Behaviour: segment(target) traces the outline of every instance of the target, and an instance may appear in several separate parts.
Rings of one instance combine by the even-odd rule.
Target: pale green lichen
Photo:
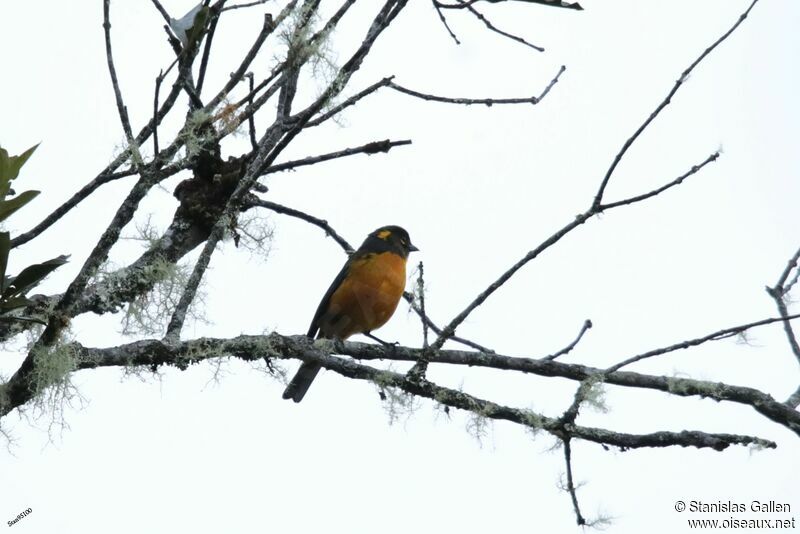
[[[241,247],[250,252],[251,258],[258,258],[265,261],[269,255],[274,236],[274,227],[268,218],[264,216],[261,211],[252,211],[239,214],[238,221],[236,227],[236,233],[238,237],[238,243]]]
[[[40,407],[51,406],[61,398],[66,397],[71,387],[70,374],[77,369],[78,359],[74,349],[66,344],[56,344],[56,345],[33,350],[33,370],[31,374],[31,388],[34,394],[34,405]]]
[[[187,119],[185,126],[178,136],[178,141],[182,142],[184,146],[184,159],[191,160],[201,153],[208,143],[213,140],[216,134],[213,129],[208,127],[213,120],[212,114],[207,111],[200,109],[191,113]]]
[[[531,437],[535,438],[543,427],[545,421],[542,416],[531,409],[521,409],[520,412],[522,415],[522,421],[525,426],[525,430]]]
[[[467,412],[466,417],[465,429],[468,434],[477,441],[480,447],[483,447],[484,441],[489,435],[494,433],[494,420],[489,418],[484,411],[479,410],[477,411],[471,411]]]
[[[596,411],[603,413],[609,413],[609,408],[606,402],[605,393],[605,388],[601,376],[589,378],[586,382],[586,387],[583,388],[581,402],[584,403]]]
[[[397,379],[395,373],[390,366],[387,370],[378,372],[371,380],[374,384],[383,403],[384,410],[387,415],[389,425],[393,425],[402,419],[406,423],[410,418],[421,406],[421,401],[415,396],[395,386]]]
[[[325,112],[335,105],[335,100],[344,87],[345,81],[337,64],[338,59],[331,44],[331,35],[333,28],[319,35],[315,42],[310,41],[319,26],[319,17],[316,12],[308,13],[310,7],[300,6],[287,17],[286,22],[279,33],[281,43],[285,48],[285,56],[289,62],[291,67],[298,69],[306,65],[310,66],[312,79],[319,82],[318,91],[318,97],[327,91],[329,96],[323,104],[322,111]],[[275,57],[276,62],[283,63],[282,59]]]
[[[389,425],[393,425],[402,419],[406,423],[421,406],[421,401],[415,396],[395,387],[385,386],[378,386],[377,388],[383,403],[384,410],[387,415]]]
[[[725,385],[719,382],[711,382],[699,380],[688,379],[677,376],[667,377],[667,388],[670,393],[683,396],[692,395],[698,395],[718,400],[722,398]]]
[[[51,346],[32,349],[33,367],[31,372],[30,385],[33,396],[29,404],[33,411],[33,416],[38,419],[45,416],[48,420],[48,433],[52,439],[55,427],[61,430],[68,428],[65,417],[66,407],[73,407],[76,402],[81,405],[85,400],[71,380],[72,373],[76,370],[81,362],[81,357],[74,347],[68,343],[67,337],[68,333],[64,333],[59,341]]]
[[[157,258],[149,265],[140,271],[142,279],[153,286],[151,290],[139,295],[128,304],[122,319],[122,334],[127,335],[155,335],[163,333],[167,322],[176,308],[191,275],[191,269],[188,265],[170,262],[161,258]],[[202,310],[205,303],[206,294],[201,285],[197,292],[194,299],[187,312],[187,317],[195,321],[205,322],[205,316],[197,310]]]
[[[107,287],[112,292],[122,283],[138,286],[151,287],[149,291],[139,294],[126,305],[121,320],[121,334],[130,336],[163,334],[167,324],[178,303],[191,275],[191,267],[183,263],[174,263],[157,256],[151,263],[138,270],[116,269],[113,264],[105,263],[96,276],[95,281],[100,282],[96,287]],[[207,323],[204,311],[206,294],[202,280],[194,299],[187,312],[187,318],[196,323]],[[137,277],[134,281],[129,279],[132,273]]]

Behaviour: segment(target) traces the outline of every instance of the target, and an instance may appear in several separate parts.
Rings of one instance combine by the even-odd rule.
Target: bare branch
[[[212,232],[207,241],[206,245],[198,259],[182,293],[179,301],[169,321],[164,338],[165,342],[174,343],[178,341],[189,307],[194,300],[202,278],[210,262],[211,257],[221,236],[216,232]]]
[[[388,86],[394,77],[395,76],[392,76],[384,78],[345,100],[317,118],[308,122],[306,127],[314,127],[324,122],[344,109],[355,104],[363,98],[371,94],[380,88]]]
[[[665,347],[649,351],[626,359],[608,368],[607,372],[613,372],[633,363],[646,359],[676,351],[700,345],[708,342],[721,340],[736,336],[749,330],[756,327],[772,324],[776,322],[785,322],[795,319],[800,318],[800,314],[790,316],[766,319],[728,328],[722,329],[702,337],[684,341]]]
[[[128,150],[130,151],[133,165],[138,169],[143,163],[139,150],[138,145],[136,145],[126,107],[122,96],[117,77],[112,53],[110,31],[111,27],[110,18],[110,0],[104,0],[103,7],[104,20],[103,24],[105,40],[106,54],[108,68],[112,83],[119,115],[128,144]]]
[[[774,287],[767,287],[766,291],[774,300],[778,309],[779,313],[784,320],[784,330],[786,334],[789,345],[798,362],[800,362],[800,344],[791,325],[788,309],[786,302],[786,296],[796,282],[797,275],[786,285],[789,276],[793,269],[797,269],[798,261],[800,261],[800,248],[788,262],[786,267],[780,276]]]
[[[567,490],[570,494],[577,523],[580,526],[586,525],[586,521],[581,512],[577,498],[575,485],[574,485],[572,468],[571,447],[570,439],[565,439],[563,442],[566,468],[567,484]]]
[[[437,12],[439,18],[446,30],[450,36],[454,41],[456,45],[460,45],[461,43],[458,38],[452,30],[449,25],[443,12],[441,7],[436,0],[432,0],[432,3]]]
[[[538,104],[546,95],[555,84],[566,69],[563,65],[558,72],[548,85],[539,96],[535,96],[518,98],[481,98],[477,99],[457,97],[446,97],[428,94],[409,89],[390,81],[385,85],[401,93],[418,98],[423,100],[444,103],[467,105],[486,105],[488,108],[494,105],[513,104]]]
[[[458,315],[448,324],[433,345],[434,349],[440,348],[455,332],[456,328],[479,306],[493,293],[503,285],[520,269],[556,243],[563,237],[595,216],[605,211],[643,201],[656,196],[672,187],[681,183],[688,177],[694,174],[709,163],[715,161],[719,157],[719,153],[714,153],[703,162],[669,183],[655,190],[622,201],[601,205],[592,204],[590,208],[579,215],[572,221],[553,234],[534,249],[528,252],[525,256],[506,271],[479,295]]]
[[[785,402],[786,405],[793,409],[797,409],[800,404],[800,386]]]
[[[253,151],[257,150],[258,144],[257,146],[255,119],[253,115],[251,115],[247,118],[248,122],[249,139],[251,144],[251,148]],[[248,79],[249,87],[250,94],[252,95],[254,90],[254,76],[252,72],[248,72],[246,75]],[[252,96],[248,101],[248,104],[252,106],[253,102]]]
[[[209,27],[206,36],[204,50],[201,59],[196,86],[196,91],[199,96],[202,92],[202,89],[206,75],[208,63],[210,55],[213,38],[226,0],[219,0],[210,10],[210,16]]]
[[[255,41],[245,56],[237,69],[231,73],[229,80],[212,99],[207,106],[208,109],[214,109],[223,101],[244,76],[269,35],[273,32],[279,23],[274,23],[270,14],[265,14],[262,27]],[[296,0],[292,0],[284,9],[279,17],[279,20],[287,15],[296,4]],[[251,95],[244,100],[252,99]]]
[[[256,1],[250,2],[242,4],[233,5],[231,6],[225,7],[221,10],[222,12],[227,11],[245,8],[251,7],[264,4],[269,0],[258,0]]]
[[[262,175],[266,175],[288,170],[292,170],[300,167],[358,154],[365,154],[370,155],[378,153],[386,153],[392,148],[398,146],[410,145],[413,141],[409,140],[392,141],[387,139],[380,141],[374,141],[363,145],[321,155],[304,158],[270,166],[264,171]]]
[[[547,361],[555,360],[555,359],[572,351],[574,348],[580,341],[586,332],[593,326],[591,320],[587,319],[583,324],[581,329],[578,335],[574,341],[562,349],[557,352],[547,356],[543,357],[542,360]]]
[[[566,2],[558,0],[514,0],[521,2],[544,5],[551,7],[556,7],[577,10],[583,10],[579,3],[575,2]],[[482,0],[470,0],[466,1],[460,1],[456,4],[448,4],[435,1],[435,3],[439,8],[446,9],[464,9]],[[489,3],[499,4],[510,0],[483,0]]]
[[[601,205],[597,208],[601,211],[635,203],[651,198],[675,186],[679,185],[686,179],[699,171],[708,164],[716,161],[721,154],[717,151],[708,156],[704,161],[699,164],[694,166],[687,172],[668,183],[660,187],[649,192],[622,200]]]
[[[168,26],[171,24],[171,18],[169,14],[162,5],[159,0],[151,0],[155,7],[157,9]]]
[[[273,334],[269,336],[240,336],[233,339],[217,340],[206,338],[174,344],[169,344],[156,340],[139,341],[131,344],[104,349],[85,348],[77,344],[69,345],[79,356],[78,370],[127,364],[154,366],[168,364],[186,368],[189,364],[226,354],[249,361],[265,358],[296,358],[305,361],[313,361],[345,377],[371,381],[386,387],[394,387],[413,395],[434,400],[446,406],[466,410],[492,419],[509,421],[536,430],[543,430],[563,440],[564,432],[560,421],[528,410],[508,407],[455,390],[437,385],[427,380],[413,380],[401,374],[377,369],[323,352],[304,336],[286,337]],[[775,449],[775,442],[752,436],[691,431],[673,432],[664,431],[645,434],[629,434],[597,428],[572,425],[569,432],[572,437],[625,449],[648,447],[689,446],[722,451],[731,445],[755,445]],[[373,349],[391,354],[392,348],[372,345]],[[550,361],[549,365],[565,365]]]
[[[355,251],[351,245],[343,238],[324,220],[317,218],[295,209],[262,199],[258,199],[252,203],[255,206],[266,208],[278,213],[301,219],[314,225],[324,230],[327,236],[332,238],[349,254]]]
[[[479,12],[469,3],[462,2],[461,0],[456,0],[460,3],[463,4],[465,8],[487,27],[491,31],[511,40],[522,44],[539,52],[544,52],[545,48],[532,44],[523,38],[501,30],[493,25],[484,15]]]
[[[667,95],[644,122],[637,129],[631,137],[625,142],[620,150],[614,158],[603,179],[593,202],[593,207],[599,207],[602,202],[604,193],[610,179],[616,168],[628,150],[638,138],[661,112],[665,108],[669,105],[673,97],[688,78],[691,73],[713,50],[730,36],[746,18],[758,0],[753,0],[749,7],[740,16],[734,25],[719,38],[685,69],[681,75]]]
[[[137,174],[136,170],[129,170],[117,173],[107,172],[108,168],[72,196],[72,197],[46,217],[43,221],[30,230],[14,238],[11,242],[12,248],[19,246],[35,238],[51,226],[82,201],[89,196],[102,185],[119,179]],[[161,172],[161,176],[165,178],[183,170],[186,166],[182,165],[174,165],[164,168]],[[111,168],[114,164],[108,166]]]

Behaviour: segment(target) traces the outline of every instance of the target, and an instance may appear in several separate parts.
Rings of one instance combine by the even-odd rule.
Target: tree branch
[[[557,352],[547,356],[543,357],[542,360],[547,361],[551,361],[563,355],[565,355],[572,351],[574,348],[580,341],[586,332],[593,326],[591,320],[587,319],[583,324],[581,329],[578,335],[574,341],[562,349]]]
[[[262,175],[271,174],[288,170],[292,170],[299,167],[311,165],[322,162],[358,154],[365,154],[370,155],[380,153],[387,153],[392,148],[399,146],[410,145],[413,141],[407,140],[392,141],[386,138],[386,140],[369,142],[363,145],[316,156],[311,156],[298,160],[294,160],[279,164],[273,165],[265,169]]]
[[[130,122],[127,111],[127,108],[124,103],[118,81],[112,53],[110,31],[111,27],[110,18],[110,0],[104,0],[103,7],[103,12],[104,20],[103,25],[104,31],[107,63],[120,119],[128,144],[128,149],[131,154],[131,158],[134,168],[139,169],[144,164],[138,147],[135,143]]]
[[[324,220],[317,218],[295,209],[262,199],[252,201],[252,205],[265,208],[280,214],[286,215],[300,219],[310,223],[324,230],[327,236],[332,238],[349,254],[355,251],[350,244],[343,238]]]
[[[667,95],[644,122],[637,129],[631,137],[625,142],[620,150],[615,156],[602,181],[593,202],[593,206],[598,207],[601,205],[604,193],[612,175],[620,162],[628,150],[659,114],[665,108],[670,104],[671,100],[692,72],[711,52],[731,35],[745,19],[755,5],[760,0],[753,0],[749,7],[740,16],[734,25],[719,38],[685,69],[681,75]]]
[[[472,5],[472,3],[463,2],[462,0],[456,0],[461,4],[473,15],[487,27],[491,31],[511,40],[519,43],[540,52],[544,52],[545,48],[532,44],[523,38],[504,31],[496,27],[481,13],[476,10]]]
[[[521,2],[534,4],[538,4],[550,7],[556,7],[577,10],[583,10],[579,3],[575,2],[566,2],[558,0],[515,0]],[[435,5],[442,9],[464,9],[482,0],[467,0],[469,1],[460,1],[456,4],[448,4],[436,1],[435,0]],[[505,2],[511,0],[483,0],[487,2],[496,4]]]
[[[140,341],[126,345],[104,349],[86,348],[76,344],[69,345],[78,359],[77,369],[93,369],[99,367],[129,365],[157,366],[167,364],[185,368],[189,365],[210,358],[229,355],[250,361],[263,358],[295,358],[305,361],[313,361],[345,377],[374,382],[384,387],[395,387],[413,395],[430,399],[449,407],[466,410],[492,419],[509,421],[534,430],[543,430],[561,439],[565,436],[618,447],[624,450],[645,447],[691,446],[721,451],[732,445],[753,445],[770,448],[777,446],[774,442],[753,436],[693,431],[670,432],[664,431],[645,434],[632,434],[576,425],[564,430],[560,421],[528,410],[508,407],[424,380],[414,381],[401,374],[377,369],[346,359],[330,355],[304,336],[286,337],[273,334],[269,336],[240,336],[234,339],[218,340],[205,338],[173,344],[155,340]],[[392,348],[374,346],[376,350],[392,353]]]
[[[513,104],[538,104],[558,81],[562,73],[566,70],[566,66],[562,66],[555,76],[545,88],[539,96],[534,96],[518,98],[477,98],[479,99],[456,97],[445,97],[424,93],[410,89],[395,83],[390,80],[385,85],[401,93],[424,100],[445,103],[467,105],[486,105],[488,108],[494,105]]]

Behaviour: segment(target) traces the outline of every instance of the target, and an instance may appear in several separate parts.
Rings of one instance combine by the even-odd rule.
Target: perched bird
[[[358,250],[351,255],[321,300],[308,330],[307,337],[345,340],[354,334],[368,334],[384,325],[393,314],[404,291],[406,279],[406,262],[410,253],[418,250],[411,242],[407,231],[398,226],[384,226],[369,234]],[[283,398],[300,402],[321,368],[318,363],[304,362],[294,376],[283,393]]]

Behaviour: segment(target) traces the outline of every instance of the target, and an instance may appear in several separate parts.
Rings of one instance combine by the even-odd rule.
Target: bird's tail
[[[304,362],[299,368],[287,386],[283,393],[283,399],[291,399],[298,404],[302,400],[316,376],[322,367],[317,363],[309,362]]]

